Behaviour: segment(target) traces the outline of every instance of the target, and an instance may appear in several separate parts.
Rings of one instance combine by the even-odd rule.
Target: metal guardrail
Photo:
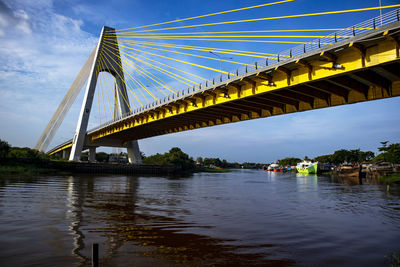
[[[305,44],[296,46],[291,49],[288,49],[280,53],[274,58],[263,59],[255,62],[253,66],[244,66],[232,71],[228,72],[230,74],[224,74],[213,78],[210,83],[206,82],[200,83],[198,87],[188,88],[177,93],[166,97],[125,114],[89,130],[88,133],[94,132],[109,125],[125,119],[128,117],[136,115],[167,104],[186,97],[203,91],[207,88],[211,88],[215,85],[231,79],[238,76],[261,69],[274,66],[276,64],[280,64],[293,58],[318,49],[332,45],[336,43],[370,31],[392,23],[400,21],[400,9],[396,9],[376,17],[375,17],[340,31],[334,32],[322,38],[312,40]],[[56,147],[58,148],[71,142],[72,139]]]
[[[239,76],[258,69],[276,64],[311,51],[332,45],[336,43],[370,31],[392,23],[400,21],[400,9],[396,9],[376,17],[347,28],[327,35],[323,38],[315,39],[303,45],[298,45],[294,48],[288,49],[278,54],[277,55],[276,59],[270,59],[260,60],[254,63],[254,67],[244,66],[230,72],[232,75],[222,75],[218,78],[218,82],[223,82],[233,77],[234,75]],[[200,84],[200,89],[208,86],[207,83]]]
[[[323,38],[315,39],[303,45],[299,45],[291,49],[286,50],[278,54],[275,59],[265,59],[254,62],[254,67],[250,66],[244,66],[225,74],[213,78],[211,83],[206,82],[200,83],[198,87],[188,88],[177,93],[166,97],[125,114],[98,126],[87,132],[92,132],[118,121],[124,119],[129,116],[136,115],[177,100],[194,93],[202,91],[206,88],[218,83],[226,81],[236,76],[244,75],[244,74],[276,64],[281,63],[294,57],[299,56],[308,52],[335,44],[336,43],[370,31],[392,23],[400,21],[400,9],[396,9],[389,12],[347,28],[330,34]]]
[[[56,150],[57,149],[62,147],[70,143],[72,143],[72,139],[68,139],[70,140],[66,141],[59,145],[47,151],[46,153],[49,153]]]

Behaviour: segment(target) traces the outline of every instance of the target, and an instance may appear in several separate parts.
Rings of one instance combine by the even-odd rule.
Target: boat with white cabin
[[[312,162],[308,160],[304,160],[296,165],[296,168],[299,173],[305,174],[309,174],[314,173],[315,175],[318,171],[318,162]]]

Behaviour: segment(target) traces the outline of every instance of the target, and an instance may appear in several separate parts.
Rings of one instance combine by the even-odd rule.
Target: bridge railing
[[[177,99],[181,99],[206,89],[214,87],[213,85],[226,81],[237,76],[244,75],[247,73],[268,67],[272,68],[276,64],[280,64],[285,61],[312,51],[325,47],[333,45],[336,43],[353,37],[395,22],[400,21],[400,9],[396,9],[391,11],[357,24],[351,27],[329,34],[322,38],[312,40],[306,43],[284,51],[280,53],[274,58],[263,59],[256,62],[251,66],[245,66],[229,72],[229,74],[223,74],[212,79],[211,82],[206,82],[200,83],[198,87],[188,88],[181,91],[174,95],[167,96],[159,100],[127,113],[90,130],[89,133],[124,119],[128,116],[136,115],[177,100]]]
[[[72,142],[72,139],[68,139],[70,140],[66,141],[63,143],[53,148],[47,152],[48,154],[49,151],[53,151],[66,145]]]
[[[224,81],[236,76],[242,75],[255,70],[273,65],[284,61],[324,47],[333,45],[336,43],[370,31],[392,23],[400,21],[400,9],[396,9],[376,17],[339,31],[331,33],[322,38],[312,40],[304,44],[299,45],[281,52],[275,58],[271,58],[260,60],[254,63],[254,66],[244,66],[230,72],[230,75],[221,75],[218,79],[218,81]],[[201,87],[207,86],[202,82]]]

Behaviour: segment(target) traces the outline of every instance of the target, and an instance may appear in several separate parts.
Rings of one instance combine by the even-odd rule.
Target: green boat
[[[316,174],[318,171],[318,162],[314,162],[314,163],[310,161],[304,161],[299,163],[298,163],[296,167],[297,171],[302,174]]]

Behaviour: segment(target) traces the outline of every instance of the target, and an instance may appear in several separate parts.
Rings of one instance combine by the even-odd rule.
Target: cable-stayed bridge
[[[35,149],[45,150],[82,87],[86,84],[85,94],[74,137],[47,152],[51,154],[59,153],[70,160],[79,160],[82,150],[90,149],[90,159],[94,160],[96,146],[127,147],[130,162],[141,162],[137,140],[150,137],[205,127],[241,121],[398,96],[400,95],[400,61],[399,50],[400,22],[398,5],[391,6],[263,18],[263,20],[288,19],[292,17],[315,16],[389,8],[393,10],[353,26],[335,30],[329,29],[225,31],[181,32],[182,29],[215,26],[222,22],[151,29],[144,28],[221,14],[221,12],[185,19],[120,30],[104,27],[97,45],[91,54],[44,131]],[[208,41],[226,43],[234,42],[264,44],[298,44],[280,53],[272,53],[178,44],[182,41]],[[88,131],[89,115],[97,99],[99,126]],[[181,68],[179,64],[219,73],[216,78],[205,78],[187,68]],[[187,57],[194,57],[204,62],[213,60],[219,63],[219,68],[194,61],[186,61]],[[224,62],[243,66],[233,71],[224,71],[221,66]],[[239,62],[228,56],[258,58],[254,63]],[[333,32],[328,35],[298,35],[298,32],[329,31]],[[227,24],[248,22],[239,20],[223,22]],[[281,4],[292,1],[288,0],[263,5]],[[169,77],[176,82],[167,83],[164,77]],[[223,12],[239,12],[242,8]],[[255,6],[246,9],[259,8]],[[307,38],[307,42],[300,39]]]

